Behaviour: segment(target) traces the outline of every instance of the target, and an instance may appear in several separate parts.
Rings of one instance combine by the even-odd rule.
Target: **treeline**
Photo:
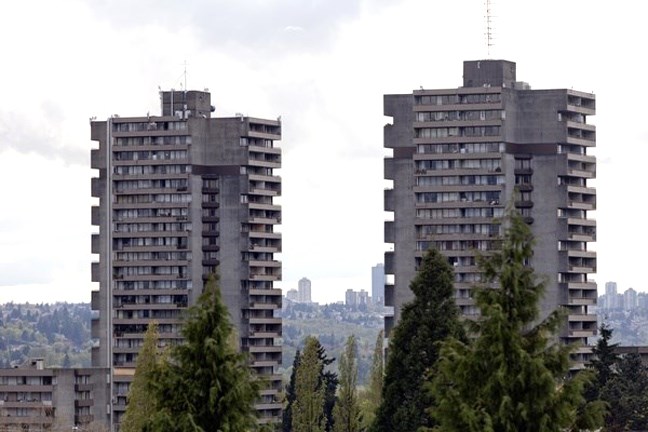
[[[339,366],[339,377],[326,377],[326,367],[331,363],[316,338],[306,338],[303,351],[295,356],[293,374],[286,389],[287,403],[283,426],[284,432],[318,431],[335,432],[347,431],[392,432],[430,431],[443,432],[523,431],[538,432],[647,430],[648,426],[648,397],[644,394],[648,379],[648,372],[638,355],[616,356],[609,342],[612,332],[605,327],[601,328],[602,337],[594,351],[595,357],[590,368],[582,371],[570,371],[570,355],[575,347],[556,342],[564,320],[564,312],[559,310],[540,320],[538,304],[544,292],[544,284],[533,272],[533,239],[529,228],[517,214],[511,214],[506,221],[507,229],[499,250],[478,260],[483,285],[474,290],[474,299],[480,314],[472,319],[461,319],[454,301],[453,270],[439,252],[432,250],[427,252],[410,287],[415,296],[413,301],[403,307],[399,322],[390,335],[389,354],[384,372],[379,374],[380,391],[357,391],[354,337],[349,338]],[[332,383],[339,385],[335,392],[330,389]]]
[[[533,240],[530,230],[518,214],[511,214],[504,223],[507,228],[499,250],[478,259],[483,286],[475,289],[474,298],[480,314],[472,319],[462,319],[454,302],[453,269],[442,254],[430,249],[424,256],[411,286],[415,299],[403,307],[399,322],[391,332],[386,366],[382,364],[382,334],[375,344],[369,385],[363,389],[358,388],[357,345],[355,336],[348,337],[334,373],[332,366],[335,362],[316,337],[307,336],[293,360],[292,374],[285,390],[283,432],[520,432],[545,432],[646,430],[648,402],[644,395],[648,374],[638,356],[615,357],[609,329],[604,326],[591,368],[581,371],[570,371],[570,354],[575,346],[556,343],[565,315],[559,310],[540,320],[538,305],[545,287],[532,268]],[[202,430],[242,431],[267,431],[269,424],[256,424],[254,403],[273,403],[263,391],[265,383],[251,372],[244,355],[237,352],[233,329],[221,300],[220,293],[212,279],[183,326],[184,343],[161,353],[156,347],[155,330],[150,328],[138,359],[122,431],[162,430],[183,432]]]
[[[30,358],[44,358],[47,367],[86,367],[90,365],[90,327],[91,313],[89,304],[56,303],[52,304],[25,304],[7,303],[0,305],[0,367],[10,367],[21,364]]]
[[[353,335],[356,341],[357,349],[358,384],[362,387],[368,383],[375,340],[384,325],[382,308],[370,308],[362,310],[340,304],[332,304],[322,305],[287,302],[282,311],[283,365],[281,372],[286,380],[289,378],[294,357],[298,350],[303,350],[304,343],[306,336],[315,336],[329,355],[334,358],[339,358],[344,350],[346,341]],[[332,371],[337,372],[339,362],[332,362],[331,367]]]

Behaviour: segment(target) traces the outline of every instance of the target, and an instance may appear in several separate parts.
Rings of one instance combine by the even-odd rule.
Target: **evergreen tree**
[[[639,354],[633,353],[624,355],[617,363],[617,372],[609,378],[606,384],[601,390],[601,399],[609,404],[609,409],[605,424],[605,430],[609,432],[626,431],[648,430],[648,396],[646,392],[648,385],[648,368],[643,364]]]
[[[614,375],[614,368],[619,359],[615,351],[617,344],[609,344],[613,331],[607,324],[602,323],[599,328],[600,337],[592,351],[593,357],[590,366],[596,373],[595,378],[587,387],[586,394],[587,401],[593,401],[599,399],[601,389],[605,387],[610,378]]]
[[[142,345],[137,357],[135,374],[132,382],[129,387],[127,407],[120,426],[120,432],[142,432],[149,420],[156,411],[155,402],[151,397],[153,379],[158,367],[159,362],[157,348],[158,336],[157,329],[157,325],[154,321],[149,323]]]
[[[326,351],[318,339],[315,339],[317,347],[318,357],[322,364],[319,380],[324,389],[324,411],[325,419],[324,426],[326,432],[331,432],[333,429],[334,418],[333,417],[333,411],[336,401],[336,396],[338,381],[338,375],[327,367],[334,362],[336,358],[329,358],[326,353]]]
[[[357,346],[355,336],[351,335],[347,340],[344,353],[341,355],[339,363],[339,392],[333,412],[334,417],[333,432],[359,432],[361,429],[361,418],[360,409],[357,392]]]
[[[438,355],[438,343],[451,335],[461,340],[465,337],[459,318],[459,312],[454,302],[453,271],[446,258],[437,251],[430,248],[423,258],[418,273],[411,283],[410,288],[414,294],[414,300],[403,307],[400,320],[393,330],[390,342],[381,403],[371,430],[375,432],[411,432],[425,426],[430,427],[434,423],[426,411],[432,402],[429,392],[424,388],[425,377],[434,370]]]
[[[200,431],[242,432],[256,429],[256,418],[253,404],[258,396],[258,384],[244,354],[238,352],[235,331],[229,320],[229,313],[221,298],[221,294],[214,276],[210,276],[196,305],[190,308],[182,329],[183,343],[173,348],[167,361],[162,362],[152,384],[157,411],[152,417],[147,430],[171,432]]]
[[[362,413],[364,429],[368,429],[375,419],[376,411],[381,403],[382,393],[384,378],[384,359],[383,346],[384,334],[381,329],[377,337],[373,355],[369,379],[368,388],[362,394]]]
[[[292,415],[291,432],[324,432],[325,428],[325,415],[324,411],[325,399],[325,384],[321,378],[324,365],[320,355],[320,350],[321,346],[315,337],[311,336],[306,338],[303,352],[300,359],[296,374],[295,389],[296,396],[292,408]]]
[[[431,410],[438,423],[437,431],[450,432],[560,432],[598,428],[602,421],[603,412],[600,402],[586,405],[580,418],[576,413],[584,403],[583,388],[587,380],[587,373],[579,373],[573,378],[569,378],[569,347],[556,343],[555,332],[562,321],[560,312],[556,311],[539,324],[533,325],[539,317],[538,303],[545,287],[537,281],[532,268],[528,264],[532,257],[533,238],[529,228],[518,214],[512,214],[506,219],[510,223],[503,240],[501,249],[490,257],[481,259],[480,266],[487,282],[499,285],[498,289],[486,288],[476,290],[476,302],[482,316],[473,323],[472,329],[475,339],[468,343],[453,338],[443,342],[437,373],[433,380],[432,391],[436,404]]]
[[[286,405],[283,412],[282,425],[282,432],[291,432],[292,416],[292,408],[296,398],[296,377],[297,371],[299,367],[300,359],[301,355],[299,350],[297,350],[294,359],[289,383],[286,389]]]

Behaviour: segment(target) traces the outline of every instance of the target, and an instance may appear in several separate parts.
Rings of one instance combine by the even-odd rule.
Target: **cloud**
[[[16,111],[10,111],[0,110],[0,153],[11,149],[23,154],[35,153],[49,159],[60,159],[67,164],[84,165],[88,164],[89,151],[65,142],[62,131],[64,119],[63,108],[50,101],[44,101],[39,108],[29,115]]]
[[[143,25],[160,26],[174,32],[190,29],[196,33],[203,44],[214,48],[229,46],[254,50],[255,56],[274,57],[298,51],[314,52],[327,48],[335,36],[339,25],[360,15],[362,11],[363,0],[260,0],[254,1],[204,0],[189,2],[178,2],[174,0],[143,0],[136,2],[124,0],[104,0],[100,1],[88,1],[88,7],[93,10],[98,20],[106,20],[116,27],[139,27]],[[266,52],[264,48],[276,48]]]

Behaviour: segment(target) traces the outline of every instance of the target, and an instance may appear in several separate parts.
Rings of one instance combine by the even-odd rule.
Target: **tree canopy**
[[[299,365],[296,373],[295,388],[295,400],[292,406],[292,417],[291,430],[294,432],[324,432],[325,428],[325,415],[324,411],[325,401],[325,384],[321,378],[324,365],[320,355],[320,350],[321,346],[315,337],[310,336],[306,338],[303,352],[299,360]]]
[[[446,432],[560,432],[597,428],[602,422],[603,410],[600,403],[585,404],[583,389],[588,379],[587,373],[579,373],[570,378],[569,347],[559,343],[556,333],[562,320],[561,311],[556,311],[539,323],[538,303],[545,287],[535,276],[531,263],[533,255],[533,239],[530,229],[516,212],[506,218],[508,226],[500,249],[491,256],[480,259],[480,266],[487,283],[496,283],[496,289],[485,286],[475,291],[475,301],[482,315],[471,324],[472,341],[466,342],[453,338],[443,342],[437,372],[433,379],[431,387],[435,402],[430,411],[439,423],[435,430]]]
[[[143,345],[138,354],[136,362],[136,371],[132,382],[129,387],[128,400],[126,411],[120,425],[120,432],[142,432],[156,411],[155,400],[151,398],[152,386],[155,374],[158,369],[160,360],[158,355],[157,340],[158,342],[157,323],[154,321],[149,323],[147,331],[144,337]]]
[[[214,431],[225,432],[245,432],[256,429],[257,423],[253,404],[257,398],[259,386],[247,361],[247,356],[239,352],[234,328],[229,319],[229,313],[221,298],[221,294],[215,276],[210,276],[195,306],[191,307],[182,328],[183,343],[172,348],[168,359],[159,368],[154,381],[152,395],[155,399],[157,410],[148,425],[149,431],[192,432]]]
[[[371,432],[411,432],[425,426],[433,426],[433,420],[425,410],[432,404],[431,396],[424,386],[426,376],[434,369],[439,354],[438,343],[450,336],[463,340],[464,334],[459,318],[459,311],[454,301],[453,270],[444,256],[434,249],[429,249],[423,258],[416,276],[410,284],[410,288],[414,294],[414,300],[403,307],[400,320],[394,328],[390,338],[381,404],[376,413],[376,417],[371,427]]]
[[[339,362],[339,389],[336,403],[333,411],[334,419],[333,428],[334,432],[361,432],[362,421],[357,391],[357,346],[355,338],[352,334],[347,340],[344,353],[341,356]]]

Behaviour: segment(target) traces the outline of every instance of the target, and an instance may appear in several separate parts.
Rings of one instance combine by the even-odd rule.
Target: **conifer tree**
[[[296,397],[292,407],[292,419],[291,428],[292,432],[324,432],[325,428],[325,415],[324,411],[325,399],[325,385],[321,377],[324,365],[320,357],[320,350],[321,346],[315,337],[310,336],[305,339],[305,344],[296,373],[295,388]]]
[[[454,301],[453,270],[445,257],[435,250],[431,249],[424,255],[418,273],[411,283],[410,288],[414,294],[414,300],[403,307],[400,320],[393,330],[390,341],[381,403],[371,428],[372,432],[411,432],[423,427],[430,427],[434,423],[426,411],[432,402],[430,394],[424,387],[425,377],[434,370],[438,355],[438,343],[451,335],[463,341],[464,335],[463,328],[459,320],[459,312]]]
[[[163,363],[154,381],[152,394],[155,398],[157,412],[152,418],[147,430],[171,432],[203,431],[246,432],[257,428],[254,403],[258,396],[258,384],[244,354],[238,352],[235,330],[229,320],[229,313],[222,300],[215,276],[210,276],[195,306],[191,307],[182,328],[183,343],[173,348],[167,361]]]
[[[630,353],[617,360],[615,373],[611,375],[600,393],[601,399],[608,403],[609,410],[605,420],[605,430],[609,432],[632,431],[643,431],[648,430],[648,396],[646,392],[648,385],[648,367],[643,363],[639,354],[635,353]]]
[[[509,224],[500,250],[491,256],[480,260],[480,265],[487,282],[496,282],[499,287],[495,289],[485,287],[476,291],[476,302],[482,316],[474,322],[472,329],[475,339],[468,343],[453,339],[443,342],[437,372],[433,379],[432,388],[435,404],[430,410],[439,423],[435,431],[450,432],[559,432],[589,429],[593,430],[601,424],[603,411],[600,403],[591,403],[585,406],[580,417],[576,414],[584,403],[583,388],[587,380],[587,373],[579,373],[573,378],[569,378],[569,348],[556,341],[555,333],[561,321],[561,314],[557,311],[538,324],[539,312],[538,306],[544,287],[537,279],[529,262],[532,258],[533,237],[530,230],[517,213],[507,216]]]
[[[384,358],[383,347],[384,333],[381,329],[377,337],[373,355],[369,379],[368,388],[361,394],[362,398],[361,406],[364,429],[368,429],[375,419],[376,412],[381,403],[384,378]]]
[[[599,328],[600,337],[592,350],[593,356],[589,366],[594,370],[596,374],[595,378],[591,384],[587,386],[586,395],[587,399],[591,401],[599,399],[600,391],[607,383],[614,374],[614,369],[616,364],[619,360],[619,356],[615,352],[616,344],[610,344],[610,340],[612,336],[613,331],[606,323],[602,323]]]
[[[360,432],[362,423],[360,409],[357,392],[357,344],[354,334],[347,339],[344,352],[341,356],[339,362],[339,391],[336,403],[333,412],[334,417],[333,432]]]
[[[158,339],[157,326],[156,321],[151,321],[148,326],[147,331],[144,337],[143,344],[138,354],[136,362],[136,370],[132,383],[130,384],[128,396],[128,404],[124,416],[120,425],[120,431],[125,432],[140,432],[144,430],[145,426],[156,411],[154,401],[151,397],[152,385],[153,379],[158,367],[158,360],[157,343]]]
[[[299,365],[301,355],[299,350],[297,350],[293,361],[293,365],[290,377],[289,383],[286,388],[286,405],[283,412],[282,423],[282,432],[291,432],[292,416],[292,408],[296,398],[296,376]]]

